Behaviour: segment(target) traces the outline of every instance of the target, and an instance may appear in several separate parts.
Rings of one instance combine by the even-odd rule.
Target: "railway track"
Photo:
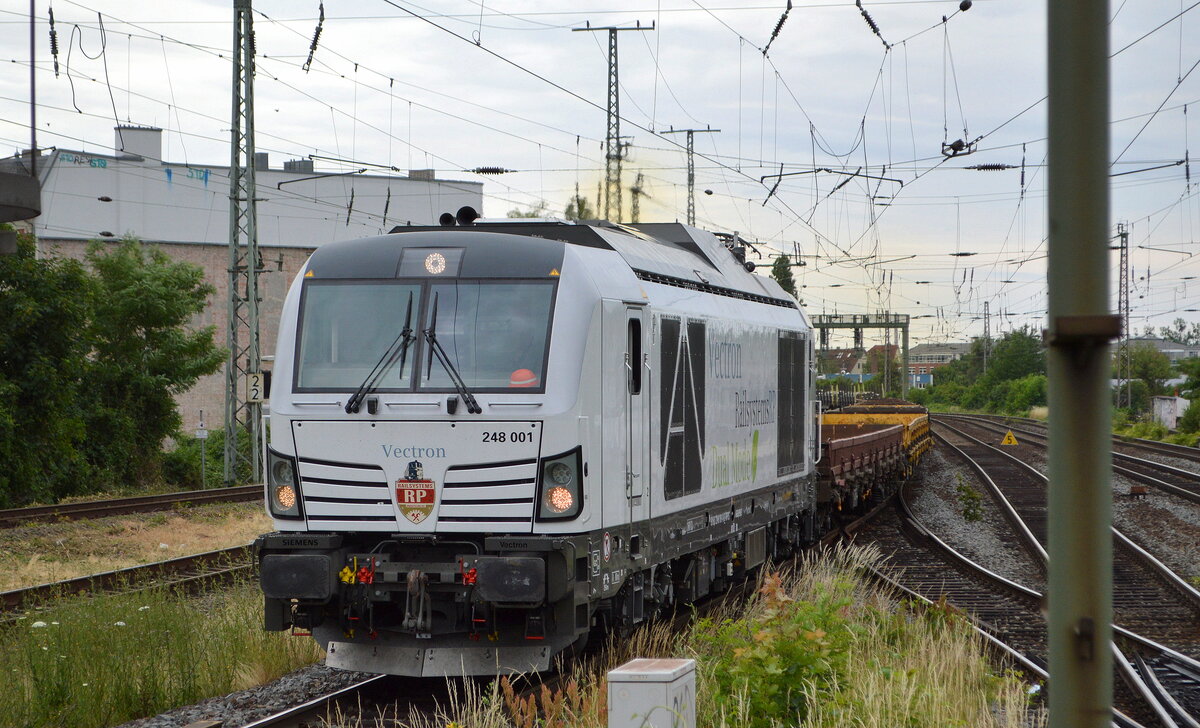
[[[1123,624],[1163,644],[1179,643],[1187,646],[1186,652],[1194,657],[1200,657],[1200,593],[1114,527],[1113,573],[1114,583],[1114,617]],[[942,427],[954,434],[955,447],[989,474],[987,481],[1010,505],[1017,518],[1028,525],[1037,542],[1032,554],[1040,560],[1046,560],[1044,545],[1047,539],[1046,477],[1033,467],[963,431],[942,423]]]
[[[261,499],[263,495],[263,485],[249,485],[131,497],[85,502],[0,510],[0,527],[6,528],[23,525],[31,522],[64,519],[82,519],[167,510],[184,504],[195,505],[229,502],[247,502]]]
[[[1114,448],[1113,457],[1113,471],[1132,480],[1155,488],[1200,505],[1200,472],[1193,471],[1119,451]],[[1044,448],[1048,446],[1048,434],[1044,429],[1027,426],[1015,426],[990,418],[971,416],[939,416],[939,421],[943,419],[956,419],[1000,434],[1010,429],[1024,441]],[[1139,440],[1134,443],[1114,437],[1114,447],[1129,450],[1146,451],[1173,457],[1184,457],[1177,452],[1147,447],[1148,441]],[[1200,463],[1200,454],[1188,458]],[[1194,451],[1195,448],[1170,447]]]
[[[1180,458],[1200,463],[1200,448],[1122,435],[1112,434],[1114,445],[1125,445],[1144,452],[1152,452],[1161,455]],[[1048,426],[1047,421],[1031,418],[1005,415],[953,413],[939,413],[933,416],[937,419],[957,418],[987,421],[1009,425],[1016,423],[1022,426],[1035,428],[1044,432]]]
[[[860,537],[869,538],[896,555],[893,563],[901,569],[896,586],[922,600],[935,603],[945,601],[969,613],[990,641],[1009,654],[1030,674],[1046,679],[1045,621],[1041,614],[1042,594],[1002,577],[960,554],[919,522],[907,504],[907,493],[902,491],[894,512],[865,527]],[[1140,725],[1191,726],[1184,717],[1200,709],[1200,684],[1190,677],[1200,665],[1197,661],[1122,629],[1115,662],[1122,679],[1116,697],[1124,712],[1115,712],[1114,725]]]
[[[1144,707],[1138,714],[1141,719],[1167,726],[1195,726],[1200,710],[1200,634],[1197,618],[1200,613],[1200,594],[1114,528],[1114,619],[1123,626],[1115,626],[1114,663],[1126,688],[1139,696]],[[1028,551],[1044,567],[1046,556],[1041,544],[1045,538],[1045,479],[1031,467],[961,431],[942,424],[943,428],[953,431],[957,446],[942,435],[939,436],[975,468],[1006,510],[1008,519],[1017,526]],[[1033,483],[1040,479],[1043,484],[1037,493]],[[1033,520],[1027,527],[1020,527],[1026,518]]]
[[[384,675],[374,675],[358,682],[247,724],[241,728],[306,728],[319,725],[331,725],[335,717],[356,716],[358,725],[380,725],[397,723],[408,718],[411,712],[418,710],[432,711],[440,699],[444,701],[449,696],[444,682]],[[348,725],[351,721],[339,720],[337,724]]]
[[[146,588],[168,586],[190,591],[197,591],[232,582],[236,578],[252,573],[255,566],[250,549],[247,545],[197,554],[20,589],[0,592],[0,621],[10,621],[15,618],[16,613],[45,606],[66,598],[83,595],[135,591]]]

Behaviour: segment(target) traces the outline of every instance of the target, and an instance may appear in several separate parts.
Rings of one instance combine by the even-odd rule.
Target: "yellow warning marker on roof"
[[[552,268],[548,275],[552,277],[556,277],[560,276],[560,273],[557,268]]]
[[[1001,441],[1000,445],[1018,445],[1018,442],[1011,430],[1009,430]]]

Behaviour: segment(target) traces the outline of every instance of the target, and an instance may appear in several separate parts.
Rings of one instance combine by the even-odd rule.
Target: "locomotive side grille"
[[[354,530],[395,530],[396,516],[387,479],[382,468],[375,466],[299,458],[299,473],[306,517],[310,526],[320,528],[350,527]]]
[[[751,301],[764,304],[794,309],[798,308],[795,301],[774,298],[745,291],[718,286],[696,280],[692,280],[634,268],[634,273],[638,279],[659,284],[703,292],[714,295]]]
[[[441,494],[441,502],[438,513],[438,526],[440,531],[463,532],[491,528],[495,530],[528,532],[532,530],[533,507],[536,496],[537,460],[532,459],[512,462],[450,467],[447,471]]]

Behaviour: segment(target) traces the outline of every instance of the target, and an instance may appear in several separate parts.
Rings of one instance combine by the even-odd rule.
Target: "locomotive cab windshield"
[[[556,282],[541,280],[462,280],[432,282],[405,280],[372,281],[339,279],[327,280],[308,279],[304,283],[294,379],[296,392],[354,392],[365,388],[377,367],[388,365],[370,390],[382,392],[456,392],[458,378],[469,392],[498,392],[516,388],[537,391],[544,388]],[[419,322],[419,334],[409,350],[400,367],[400,333]],[[405,318],[411,304],[411,323]]]

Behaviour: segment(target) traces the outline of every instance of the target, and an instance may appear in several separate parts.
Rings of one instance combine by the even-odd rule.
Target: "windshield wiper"
[[[429,356],[427,366],[426,380],[428,381],[431,373],[433,357],[436,355],[439,361],[447,372],[460,396],[466,404],[468,412],[474,414],[482,414],[482,409],[467,386],[441,345],[436,336],[438,293],[435,292],[430,328],[424,330],[423,333],[429,345]]]
[[[410,292],[404,326],[398,336],[388,347],[367,377],[348,400],[345,409],[347,414],[357,413],[361,409],[361,405],[364,399],[375,390],[379,381],[399,358],[401,375],[403,374],[408,349],[415,339],[411,325],[413,301],[413,294]]]

